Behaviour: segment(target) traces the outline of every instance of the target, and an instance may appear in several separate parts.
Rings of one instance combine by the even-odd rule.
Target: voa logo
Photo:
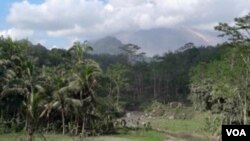
[[[234,135],[232,136],[246,136],[246,133],[244,129],[238,130],[240,129],[226,129],[226,131],[228,136]]]

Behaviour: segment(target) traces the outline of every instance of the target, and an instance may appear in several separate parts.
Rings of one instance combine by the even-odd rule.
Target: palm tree
[[[94,87],[96,86],[97,80],[96,82],[96,78],[101,72],[101,70],[98,64],[95,62],[91,60],[84,60],[86,61],[77,64],[73,67],[71,81],[68,86],[68,89],[71,90],[71,96],[79,100],[79,103],[81,103],[79,106],[79,116],[81,117],[82,121],[82,133],[84,133],[85,123],[86,119],[86,115],[92,111],[93,111],[94,107],[95,100],[94,91]]]
[[[93,50],[93,48],[89,45],[87,41],[84,41],[84,43],[78,42],[74,42],[73,46],[67,51],[71,54],[73,63],[76,61],[78,63],[79,63],[83,60],[84,54],[88,52]]]
[[[42,88],[40,85],[37,85],[33,88],[32,92],[27,94],[27,101],[24,102],[24,106],[26,111],[27,128],[28,136],[28,141],[32,141],[33,135],[36,129],[39,126],[38,123],[40,119],[41,117],[42,119],[42,115],[41,115],[43,112],[39,110],[44,106],[42,106],[44,102],[45,98],[43,86]]]
[[[45,98],[44,92],[45,92],[44,88],[40,85],[39,85],[37,79],[36,81],[37,76],[35,72],[36,71],[33,62],[22,57],[16,56],[15,55],[11,57],[11,63],[9,68],[8,69],[6,68],[5,76],[4,78],[6,82],[3,90],[1,93],[1,98],[9,97],[11,95],[16,94],[14,95],[19,95],[22,97],[22,101],[23,105],[21,107],[25,112],[26,118],[27,141],[32,141],[33,139],[33,135],[35,131],[38,126],[38,123],[41,117],[40,115],[42,111],[43,103],[46,99]]]
[[[66,88],[67,84],[67,73],[64,69],[64,66],[58,66],[56,67],[47,69],[44,71],[44,75],[52,82],[49,82],[53,85],[51,98],[53,98],[45,105],[45,109],[43,115],[47,114],[47,116],[48,118],[51,114],[52,109],[56,109],[60,111],[61,113],[62,129],[62,133],[64,136],[65,132],[65,117],[66,107],[67,105],[66,100],[68,97],[68,89]]]
[[[93,50],[91,46],[88,45],[86,41],[82,44],[79,42],[75,42],[73,46],[69,51],[71,54],[75,56],[75,58],[73,58],[72,62],[75,62],[76,59],[76,63],[72,66],[72,75],[71,80],[72,80],[69,84],[68,88],[72,90],[73,94],[72,96],[80,100],[81,104],[79,114],[82,118],[82,133],[84,133],[85,118],[88,112],[89,111],[93,111],[89,109],[93,109],[93,104],[95,101],[93,88],[95,87],[97,82],[96,80],[96,76],[101,73],[101,71],[100,67],[96,62],[92,60],[88,60],[83,58],[84,53],[89,52],[87,51]]]

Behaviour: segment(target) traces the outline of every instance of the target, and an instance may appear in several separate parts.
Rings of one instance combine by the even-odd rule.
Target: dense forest
[[[250,14],[235,19],[235,24],[220,23],[215,29],[221,32],[220,36],[227,37],[227,42],[213,46],[197,46],[192,43],[188,43],[174,52],[168,52],[161,56],[155,56],[146,60],[146,54],[140,51],[140,47],[133,44],[127,44],[121,47],[123,52],[117,55],[103,54],[93,54],[89,53],[94,49],[86,42],[76,42],[68,49],[53,49],[49,50],[41,44],[34,45],[27,40],[14,40],[2,37],[0,39],[0,134],[12,132],[26,132],[28,141],[32,141],[34,133],[42,134],[43,133],[53,132],[75,136],[80,135],[90,136],[91,135],[109,134],[115,132],[115,119],[123,116],[128,111],[143,111],[145,105],[149,105],[153,101],[157,101],[163,104],[176,103],[180,103],[184,106],[191,107],[201,112],[208,111],[221,115],[222,124],[249,124],[250,74]]]

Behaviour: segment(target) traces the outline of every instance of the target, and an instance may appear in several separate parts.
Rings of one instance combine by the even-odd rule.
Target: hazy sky
[[[232,22],[234,17],[242,16],[250,12],[250,0],[0,0],[0,35],[9,36],[16,39],[27,38],[35,43],[39,42],[49,47],[55,46],[60,47],[68,47],[73,41],[78,40],[93,39],[125,31],[130,31],[157,28],[169,28],[192,27],[207,30],[213,30],[213,26],[220,22]]]

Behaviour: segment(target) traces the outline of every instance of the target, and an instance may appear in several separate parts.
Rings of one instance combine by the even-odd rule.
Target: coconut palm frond
[[[0,59],[0,66],[8,65],[11,64],[11,61],[6,59]]]
[[[40,85],[35,85],[35,87],[38,91],[38,93],[45,93],[45,91],[44,87],[43,87]]]
[[[6,88],[8,87],[4,88],[4,89],[1,93],[1,98],[7,97],[7,96],[19,94],[19,95],[23,95],[25,92],[26,91],[22,88]]]
[[[40,118],[44,117],[46,113],[46,117],[49,117],[50,113],[51,113],[52,109],[57,108],[61,105],[60,104],[59,101],[53,101],[44,105],[44,108],[39,117]]]
[[[62,95],[68,93],[69,89],[68,91],[68,87],[64,87],[60,88],[56,93],[55,91],[56,96],[57,94]]]
[[[16,75],[16,74],[13,70],[9,69],[6,71],[5,77],[8,79],[13,79]]]
[[[52,103],[52,107],[55,108],[60,106],[60,105],[59,101],[56,101]]]
[[[81,100],[72,98],[65,98],[65,102],[70,105],[74,107],[81,107],[83,105]]]
[[[81,101],[84,102],[91,102],[92,101],[92,97],[90,96],[89,96],[85,98]]]
[[[45,107],[45,108],[41,113],[39,116],[39,118],[45,117],[43,116],[46,114],[47,116],[47,118],[49,114],[47,114],[46,113],[48,113],[49,110],[48,107]]]
[[[39,106],[41,102],[45,100],[45,98],[44,100],[45,95],[38,93],[34,93],[33,95],[33,99],[31,104],[34,108],[35,107]]]

